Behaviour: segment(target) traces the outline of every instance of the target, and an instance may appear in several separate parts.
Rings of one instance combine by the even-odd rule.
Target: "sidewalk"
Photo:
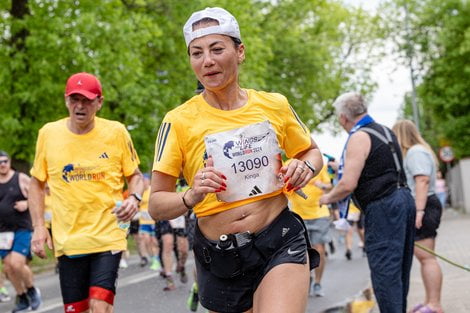
[[[460,213],[452,209],[446,209],[444,212],[436,241],[436,253],[456,263],[470,268],[470,215]],[[443,274],[442,301],[444,312],[449,313],[463,313],[470,312],[470,272],[454,266],[444,261],[439,259]],[[423,303],[425,294],[420,272],[420,267],[419,262],[414,258],[410,282],[410,289],[408,297],[408,307],[411,308],[418,303]]]

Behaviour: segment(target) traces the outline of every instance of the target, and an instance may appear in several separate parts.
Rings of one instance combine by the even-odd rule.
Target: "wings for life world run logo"
[[[240,135],[240,139],[236,140],[232,140],[225,143],[223,147],[223,153],[227,158],[232,159],[233,157],[237,157],[262,151],[262,146],[254,147],[255,144],[260,142],[270,134],[265,132],[265,134],[248,137],[244,137],[243,135]]]
[[[62,179],[68,183],[80,181],[101,181],[105,179],[105,172],[92,172],[93,167],[85,167],[75,166],[72,164],[68,164],[63,167],[62,173]]]

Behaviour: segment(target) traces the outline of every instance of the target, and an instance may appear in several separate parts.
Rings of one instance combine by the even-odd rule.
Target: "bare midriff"
[[[287,200],[283,193],[279,195],[241,206],[209,216],[202,217],[198,219],[198,226],[202,233],[207,239],[214,240],[218,240],[221,234],[231,234],[249,231],[251,233],[255,234],[270,224],[287,206]]]

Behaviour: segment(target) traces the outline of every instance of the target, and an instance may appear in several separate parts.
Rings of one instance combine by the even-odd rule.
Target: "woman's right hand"
[[[227,186],[225,182],[227,178],[219,171],[216,170],[213,166],[213,160],[211,156],[207,160],[205,167],[197,172],[193,179],[193,183],[191,189],[186,196],[186,201],[190,206],[194,206],[198,203],[202,201],[208,193],[215,193],[223,191],[226,191]]]

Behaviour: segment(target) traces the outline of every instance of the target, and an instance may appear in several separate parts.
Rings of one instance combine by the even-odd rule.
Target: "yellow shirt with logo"
[[[85,254],[113,250],[126,250],[126,231],[119,228],[115,215],[111,213],[117,200],[122,200],[122,191],[125,176],[129,176],[134,173],[138,166],[139,159],[133,146],[131,138],[124,125],[118,122],[95,117],[95,126],[89,133],[80,135],[72,133],[67,126],[67,118],[46,124],[39,130],[34,163],[30,174],[42,182],[47,181],[51,190],[52,226],[55,251],[56,256]]]
[[[327,172],[327,168],[325,165],[321,170],[306,186],[302,188],[303,192],[309,197],[305,199],[293,192],[289,194],[288,198],[289,198],[291,209],[296,213],[300,215],[304,220],[315,219],[331,216],[328,207],[325,205],[319,205],[319,201],[320,197],[324,194],[323,190],[315,185],[315,182],[320,182],[323,184],[329,184],[330,180],[329,176]]]
[[[141,225],[154,225],[155,221],[151,218],[148,212],[148,208],[150,193],[150,187],[143,192],[142,197],[142,201],[140,202],[139,211],[140,212],[139,223]]]
[[[167,113],[161,125],[156,139],[155,156],[153,171],[158,171],[176,177],[182,172],[187,182],[191,184],[197,171],[204,167],[204,162],[207,157],[205,151],[204,137],[209,134],[225,131],[269,120],[275,131],[280,147],[288,157],[293,157],[297,154],[309,148],[311,143],[310,132],[298,117],[284,96],[280,94],[257,91],[250,89],[245,89],[248,95],[248,102],[242,107],[234,110],[226,111],[214,108],[205,101],[202,95],[195,96],[183,104]],[[218,201],[214,193],[208,194],[204,200],[194,207],[194,211],[198,217],[212,215],[239,206],[283,193],[281,189],[272,193],[234,202],[227,203]]]

